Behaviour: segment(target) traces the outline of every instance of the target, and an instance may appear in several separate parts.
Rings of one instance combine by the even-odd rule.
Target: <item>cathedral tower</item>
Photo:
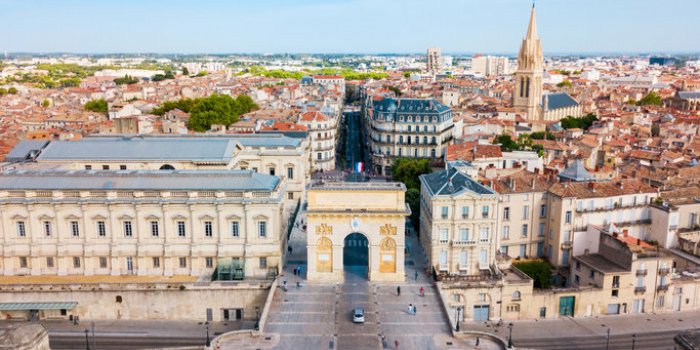
[[[543,57],[540,40],[537,34],[535,7],[533,3],[527,32],[520,49],[518,56],[518,68],[514,76],[515,84],[515,88],[513,92],[513,105],[518,112],[527,112],[527,120],[538,120],[542,119],[542,97]]]

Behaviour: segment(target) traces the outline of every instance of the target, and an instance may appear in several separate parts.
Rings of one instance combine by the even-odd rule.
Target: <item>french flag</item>
[[[362,173],[363,171],[363,162],[357,162],[355,166],[355,171],[358,173]]]

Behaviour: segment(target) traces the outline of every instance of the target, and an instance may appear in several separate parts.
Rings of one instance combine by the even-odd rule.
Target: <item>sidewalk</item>
[[[609,327],[612,335],[618,335],[651,332],[658,332],[696,328],[700,325],[700,312],[683,312],[652,314],[602,316],[585,318],[572,318],[568,317],[559,319],[539,320],[527,320],[513,321],[513,339],[529,339],[560,338],[594,336],[604,337]],[[464,330],[474,330],[492,333],[505,337],[508,332],[507,322],[496,328],[490,322],[462,322]]]
[[[46,320],[39,322],[46,327],[50,335],[65,335],[84,334],[85,329],[92,331],[92,326],[94,322],[96,336],[144,337],[145,335],[157,337],[205,337],[206,333],[204,322],[190,321],[178,321],[156,320],[149,321],[137,320],[81,320],[78,326],[67,320]],[[209,333],[212,338],[216,335],[236,330],[253,328],[255,322],[243,321],[232,321],[228,322],[214,322],[209,324]]]

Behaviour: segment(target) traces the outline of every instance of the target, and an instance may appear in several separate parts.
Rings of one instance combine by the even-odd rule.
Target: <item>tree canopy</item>
[[[159,106],[153,109],[150,113],[157,115],[164,115],[165,113],[174,109],[178,109],[184,112],[189,113],[194,106],[198,99],[184,98],[179,100],[173,101],[168,101],[164,102]]]
[[[511,136],[507,134],[503,134],[493,139],[493,144],[500,144],[501,149],[503,152],[522,151],[532,151],[537,152],[538,156],[540,157],[544,156],[544,150],[542,145],[537,144],[533,144],[532,140],[537,138],[533,138],[531,134],[523,134],[519,135],[517,142],[513,140]],[[542,137],[544,137],[544,133],[542,133]]]
[[[533,284],[534,288],[545,289],[551,287],[551,277],[552,279],[551,267],[549,263],[543,260],[537,260],[533,261],[519,262],[512,263],[515,267],[533,279]]]
[[[84,109],[90,111],[98,113],[107,113],[108,111],[108,106],[107,102],[103,99],[96,99],[98,100],[93,100],[89,101],[84,105]]]
[[[5,88],[0,88],[0,96],[6,95],[8,92],[9,91]]]
[[[138,83],[140,81],[139,78],[128,76],[130,75],[126,75],[123,77],[114,79],[114,81],[117,85],[132,84]]]
[[[420,184],[419,176],[423,174],[431,173],[432,170],[427,159],[419,159],[400,158],[396,159],[392,168],[392,172],[394,180],[404,183],[408,189],[416,189],[420,190],[421,185]]]
[[[555,85],[558,87],[563,88],[561,87],[565,87],[569,88],[573,86],[570,80],[565,80]]]
[[[415,188],[411,188],[406,191],[405,196],[405,202],[410,206],[411,212],[410,218],[414,228],[419,229],[420,213],[420,190]]]
[[[569,116],[561,119],[560,122],[562,128],[566,129],[579,128],[584,130],[589,128],[594,122],[598,120],[595,114],[591,113],[585,116],[577,118]]]
[[[18,93],[18,91],[15,87],[11,87],[6,91],[10,94],[14,94],[13,95]]]
[[[556,140],[556,139],[555,135],[549,132],[543,131],[541,132],[534,132],[529,135],[531,139],[536,140],[545,140],[543,139],[550,140]]]
[[[658,106],[662,104],[662,98],[656,92],[652,91],[635,103],[639,106],[654,105]]]
[[[394,86],[388,86],[387,89],[395,93],[396,96],[399,97],[404,94],[403,93],[399,88],[398,88]]]
[[[202,132],[209,130],[212,125],[218,124],[228,126],[238,121],[238,116],[259,108],[257,104],[248,96],[244,95],[240,95],[234,99],[227,95],[215,94],[205,98],[197,99],[190,111],[190,117],[188,127],[192,130]]]

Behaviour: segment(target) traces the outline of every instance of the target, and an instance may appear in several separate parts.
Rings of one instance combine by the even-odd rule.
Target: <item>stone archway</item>
[[[342,281],[347,271],[346,266],[360,266],[367,272],[362,275],[373,281],[405,281],[404,262],[405,236],[405,217],[411,214],[404,201],[405,185],[398,183],[328,183],[312,185],[307,194],[308,199],[307,208],[308,232],[307,237],[308,273],[307,278],[311,281]]]

